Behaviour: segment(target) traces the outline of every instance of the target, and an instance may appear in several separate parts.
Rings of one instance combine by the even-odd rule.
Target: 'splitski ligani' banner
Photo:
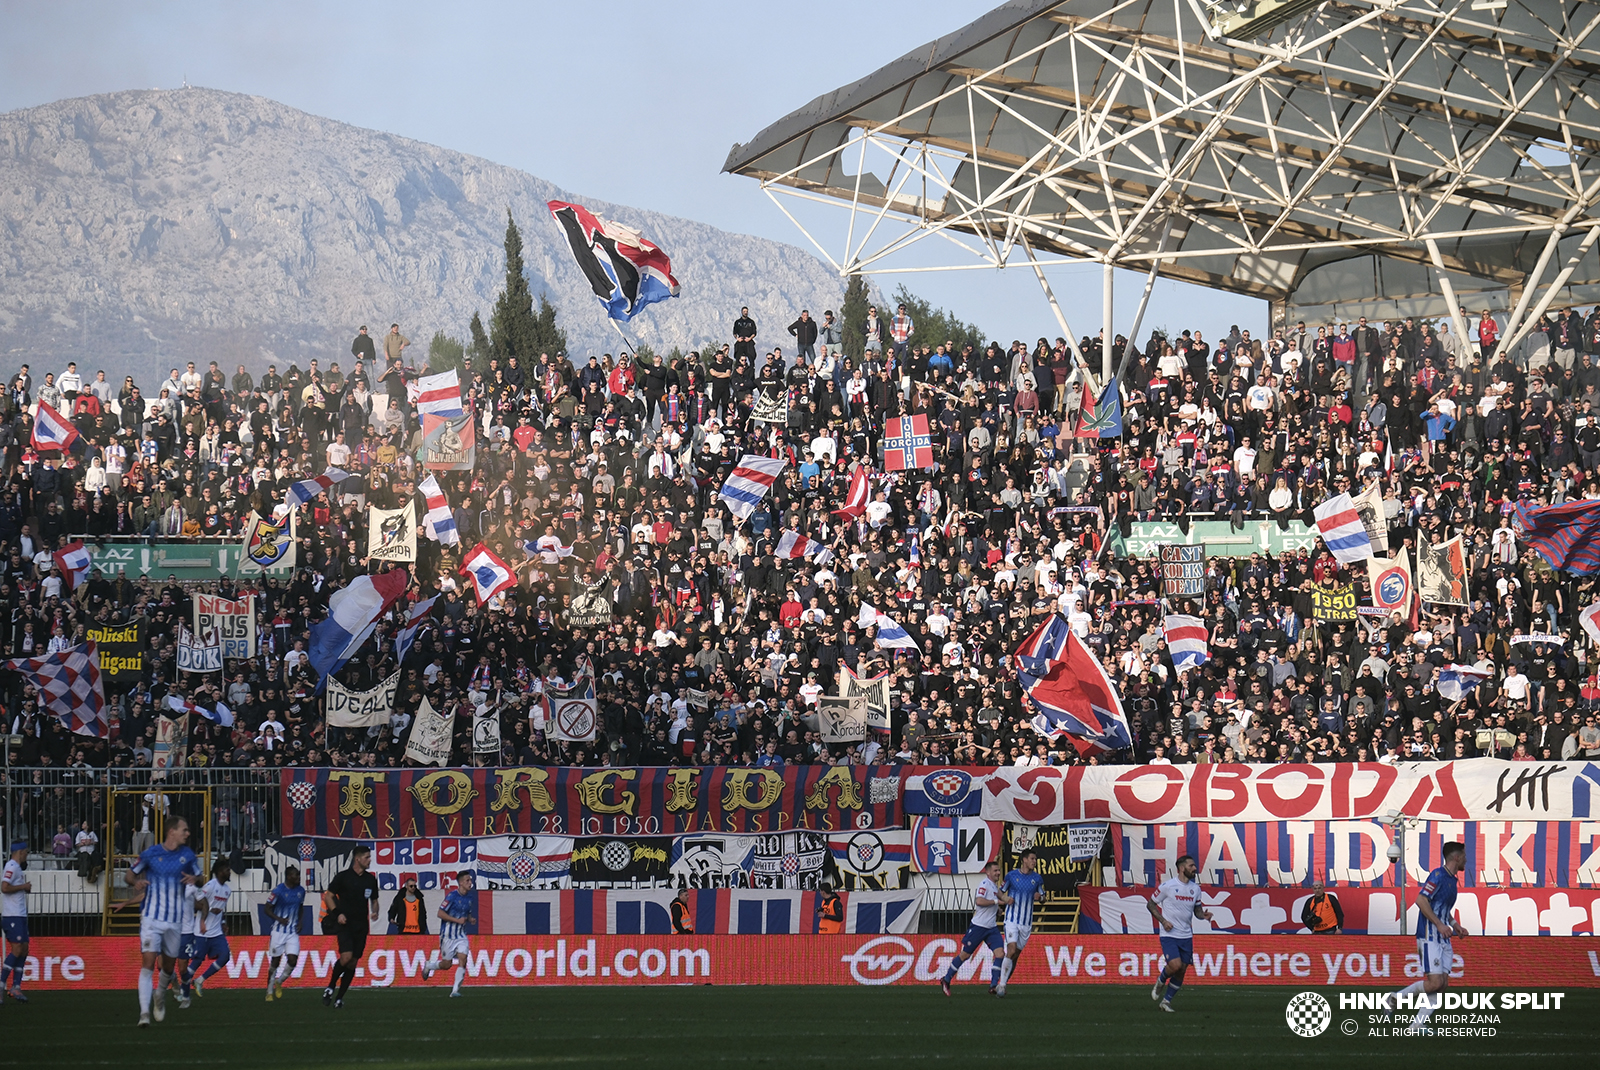
[[[725,767],[700,769],[656,767],[620,768],[521,767],[424,770],[290,769],[282,773],[283,835],[367,839],[511,835],[666,835],[701,832],[760,833],[796,830],[831,831],[900,828],[900,770],[891,766],[792,766],[783,771]]]
[[[1392,826],[1369,820],[1241,823],[1189,822],[1181,824],[1113,825],[1111,834],[1119,883],[1153,887],[1172,873],[1177,857],[1191,853],[1200,864],[1200,883],[1235,886],[1308,886],[1317,878],[1339,887],[1386,887],[1398,883],[1397,867],[1388,860],[1387,851],[1396,838]],[[1462,842],[1466,849],[1466,866],[1459,878],[1462,887],[1600,887],[1600,822],[1433,821],[1408,829],[1404,838],[1408,884],[1418,886],[1441,861],[1444,842]]]
[[[1000,768],[990,773],[984,781],[983,818],[1031,824],[1053,824],[1100,819],[1139,824],[1199,821],[1274,822],[1284,820],[1335,820],[1382,817],[1392,812],[1437,821],[1571,820],[1600,817],[1600,764],[1585,762],[1539,763],[1475,759],[1440,763],[1364,763],[1247,765],[1243,764],[1043,767],[1030,769]]]
[[[959,949],[957,936],[883,935],[478,936],[466,960],[470,986],[710,984],[875,986],[937,982]],[[1343,985],[1396,988],[1420,977],[1416,941],[1407,937],[1358,936],[1327,938],[1222,935],[1196,938],[1190,983],[1314,986]],[[1600,966],[1591,965],[1589,940],[1511,937],[1455,942],[1451,987],[1600,987]],[[1011,984],[1130,984],[1152,982],[1163,966],[1152,936],[1079,936],[1035,934],[1011,978]],[[24,976],[29,988],[134,990],[140,966],[138,938],[130,937],[34,937]],[[358,986],[423,986],[422,968],[438,946],[437,937],[373,935],[359,967]],[[233,936],[231,961],[209,981],[207,988],[264,988],[269,937]],[[334,936],[301,936],[302,957],[285,987],[318,990],[338,954]],[[957,972],[958,983],[986,987],[993,959],[982,946]]]

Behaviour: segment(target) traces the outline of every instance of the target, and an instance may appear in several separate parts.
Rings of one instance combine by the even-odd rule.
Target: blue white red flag
[[[57,716],[64,727],[75,734],[104,738],[109,734],[103,687],[94,644],[89,643],[56,653],[30,658],[9,659],[3,663],[5,667],[21,674],[25,681],[38,689],[40,705]]]
[[[232,710],[219,700],[209,709],[184,698],[169,696],[166,703],[169,708],[180,713],[193,713],[223,727],[233,727],[236,720]]]
[[[776,557],[792,560],[807,557],[815,557],[820,563],[832,558],[831,551],[823,544],[792,531],[785,530],[781,535],[774,553]]]
[[[1332,555],[1340,564],[1353,564],[1373,557],[1372,543],[1352,498],[1348,493],[1342,493],[1328,499],[1314,508],[1314,515],[1317,528]]]
[[[1131,730],[1116,692],[1100,663],[1058,615],[1044,621],[1016,652],[1019,680],[1036,715],[1029,724],[1034,730],[1052,740],[1067,736],[1081,755],[1131,748]]]
[[[408,613],[406,623],[397,636],[395,642],[395,657],[397,666],[402,664],[426,618],[430,615],[432,608],[439,596],[437,595],[414,604]]]
[[[917,414],[912,416],[893,418],[886,421],[883,443],[885,471],[891,471],[933,467],[935,463],[927,415]]]
[[[1163,619],[1163,632],[1175,667],[1179,672],[1197,667],[1209,660],[1208,645],[1209,632],[1204,621],[1200,618],[1188,615],[1170,614]]]
[[[338,485],[349,478],[349,473],[334,467],[329,467],[323,474],[307,480],[299,481],[291,485],[286,495],[286,502],[292,507],[302,505]]]
[[[1440,670],[1436,683],[1436,688],[1440,697],[1452,702],[1460,700],[1493,675],[1492,671],[1474,666],[1447,664]]]
[[[372,634],[379,619],[405,592],[410,581],[406,570],[397,568],[379,575],[359,575],[347,586],[334,592],[329,601],[329,616],[310,629],[309,664],[319,677],[318,689],[354,655]]]
[[[458,371],[453,368],[445,372],[419,378],[416,407],[419,414],[427,414],[455,418],[464,415]]]
[[[666,254],[637,231],[591,212],[579,205],[550,200],[548,207],[565,233],[575,260],[611,319],[627,321],[649,304],[678,296],[679,287]]]
[[[418,484],[418,490],[423,494],[425,502],[424,529],[428,537],[444,545],[459,545],[459,534],[444,491],[440,488],[434,475],[430,474]]]
[[[80,434],[70,420],[42,401],[37,404],[34,420],[31,442],[34,449],[41,452],[79,450],[83,448]]]
[[[741,457],[719,493],[719,497],[739,520],[746,520],[753,514],[757,506],[769,491],[787,464],[786,459],[747,454]]]
[[[879,648],[902,648],[920,652],[920,647],[904,628],[889,615],[879,612],[871,604],[863,602],[858,617],[858,625],[863,628],[875,626],[877,630],[875,644]]]
[[[1519,537],[1530,545],[1555,569],[1586,575],[1600,572],[1600,500],[1589,499],[1580,501],[1539,507],[1518,503],[1513,518],[1513,527]]]
[[[474,591],[480,605],[488,603],[496,594],[516,586],[516,577],[510,566],[496,555],[483,544],[479,544],[466,554],[458,571],[471,579]]]
[[[93,564],[92,558],[82,541],[77,540],[62,547],[52,555],[56,565],[60,569],[66,588],[70,592],[86,581]]]

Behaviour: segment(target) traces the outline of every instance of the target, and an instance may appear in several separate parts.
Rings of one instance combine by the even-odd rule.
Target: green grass
[[[324,1009],[317,989],[300,987],[268,1006],[259,992],[212,991],[185,1012],[169,1001],[166,1022],[139,1030],[133,992],[34,992],[24,1007],[8,1001],[0,1011],[0,1067],[171,1067],[458,1068],[512,1066],[818,1066],[1013,1066],[1028,1070],[1068,1064],[1123,1066],[1141,1065],[1403,1067],[1420,1070],[1462,1059],[1473,1065],[1511,1058],[1539,1058],[1542,1064],[1592,1066],[1600,1043],[1600,990],[1568,991],[1561,1012],[1501,1012],[1500,1036],[1486,1039],[1346,1037],[1339,1024],[1366,1013],[1338,1012],[1337,993],[1323,989],[1335,1008],[1333,1026],[1320,1037],[1304,1040],[1287,1030],[1284,1012],[1293,987],[1185,986],[1176,1015],[1157,1012],[1144,987],[1017,985],[1000,1001],[978,986],[963,986],[948,1000],[934,986],[874,988],[815,987],[468,988],[463,999],[448,1000],[447,989],[352,990],[344,1010]]]

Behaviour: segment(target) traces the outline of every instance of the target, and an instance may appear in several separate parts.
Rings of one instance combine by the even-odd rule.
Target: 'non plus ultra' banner
[[[835,831],[900,827],[900,770],[891,766],[792,766],[783,771],[726,767],[692,768],[641,767],[633,768],[510,767],[435,770],[289,769],[282,773],[283,835],[375,839],[439,836],[548,835],[668,835],[699,832],[765,833],[794,830]]]

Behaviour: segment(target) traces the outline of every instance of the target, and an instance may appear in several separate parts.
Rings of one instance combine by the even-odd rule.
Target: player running
[[[1004,931],[1005,935],[1005,953],[996,982],[991,987],[991,993],[1004,998],[1009,978],[1015,970],[1017,961],[1031,934],[1034,904],[1044,900],[1043,875],[1036,873],[1037,855],[1031,848],[1022,852],[1018,859],[1018,865],[1005,875],[1001,891],[1005,897]]]
[[[462,870],[457,873],[457,887],[447,895],[437,913],[440,923],[440,945],[433,958],[423,969],[424,980],[431,980],[432,975],[448,963],[456,966],[451,998],[461,997],[461,986],[465,975],[469,952],[466,928],[474,922],[472,896],[473,876],[472,871]]]
[[[267,909],[273,920],[269,948],[269,969],[266,998],[268,1002],[281,997],[284,983],[298,965],[300,950],[299,940],[302,911],[306,890],[301,884],[301,875],[298,868],[291,865],[285,870],[284,880],[268,894]]]
[[[330,923],[337,936],[339,955],[323,993],[323,1003],[342,1010],[343,1000],[364,952],[372,921],[376,920],[379,908],[377,879],[369,871],[372,850],[364,844],[355,847],[350,868],[339,873],[323,892],[324,932],[330,931]]]
[[[1003,952],[1004,944],[998,921],[998,908],[1010,901],[999,889],[1000,865],[999,860],[992,860],[983,867],[983,876],[974,890],[975,907],[967,932],[963,938],[960,952],[953,959],[939,985],[946,996],[951,996],[951,984],[961,966],[976,950],[980,944],[986,945],[992,952]],[[999,981],[1000,962],[995,960],[992,970],[991,989]]]
[[[1384,999],[1386,1010],[1394,996],[1423,994],[1410,1027],[1414,1031],[1422,1028],[1443,1000],[1442,994],[1448,983],[1453,959],[1451,936],[1464,938],[1469,934],[1453,917],[1458,888],[1457,876],[1465,866],[1465,845],[1459,841],[1443,844],[1442,855],[1443,865],[1434,869],[1420,889],[1414,901],[1419,914],[1416,930],[1419,956],[1423,978]]]
[[[224,930],[225,913],[231,893],[231,868],[228,860],[219,858],[213,866],[211,879],[202,887],[195,903],[195,941],[184,975],[184,995],[202,996],[205,982],[222,969],[232,956]],[[197,973],[209,957],[212,965],[202,974]]]
[[[1156,893],[1148,902],[1148,908],[1157,925],[1164,967],[1151,992],[1152,999],[1158,1002],[1162,1011],[1173,1012],[1172,1000],[1181,989],[1188,968],[1193,962],[1193,941],[1192,920],[1195,916],[1209,921],[1213,915],[1200,903],[1200,885],[1196,882],[1197,864],[1193,856],[1185,854],[1176,860],[1177,875],[1162,882]]]
[[[27,898],[32,883],[24,876],[28,849],[27,841],[19,839],[10,844],[10,856],[0,877],[0,927],[6,946],[6,953],[0,969],[0,991],[19,1002],[28,1002],[22,990],[28,955],[29,937],[27,907]]]
[[[130,869],[134,897],[116,905],[118,909],[141,902],[140,938],[141,966],[138,983],[141,1028],[165,1019],[165,992],[172,980],[183,937],[185,889],[198,881],[199,861],[187,844],[191,829],[184,818],[175,816],[168,819],[163,843],[146,848]],[[158,959],[160,966],[159,984],[155,983]]]

